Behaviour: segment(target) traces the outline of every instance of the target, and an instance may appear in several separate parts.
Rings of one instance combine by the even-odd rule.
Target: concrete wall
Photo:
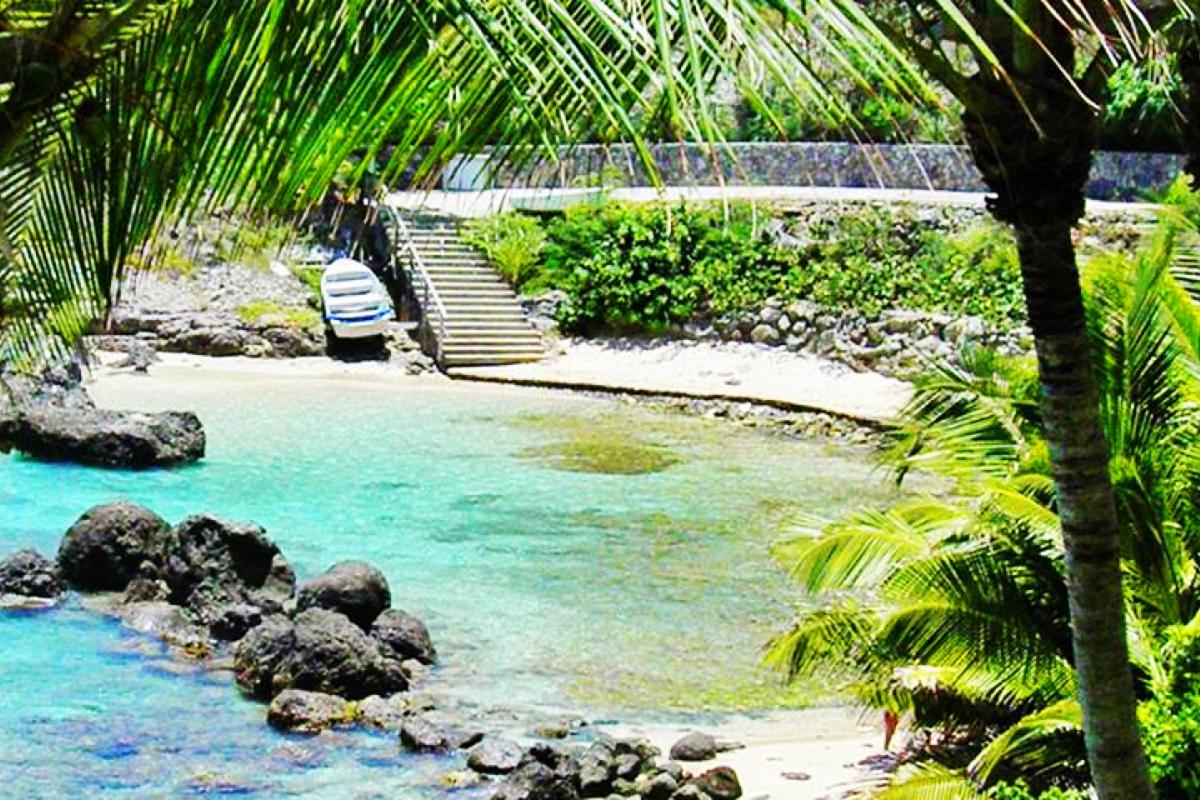
[[[717,150],[701,145],[661,144],[650,147],[662,183],[675,186],[695,186],[724,184],[759,186],[780,185],[862,187],[986,191],[965,147],[949,145],[863,145],[851,143],[736,143]],[[519,187],[556,187],[606,184],[611,185],[646,186],[652,183],[630,146],[583,145],[564,151],[557,165],[540,160],[515,168],[497,160],[495,153],[465,158],[447,168],[443,180],[444,188],[455,190]],[[1166,186],[1180,171],[1185,157],[1169,154],[1100,152],[1095,159],[1087,194],[1096,199],[1132,200],[1145,198],[1145,192]]]

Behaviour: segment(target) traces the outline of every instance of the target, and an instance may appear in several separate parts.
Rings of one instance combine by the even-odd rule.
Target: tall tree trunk
[[[1076,670],[1084,715],[1084,730],[1093,780],[1101,800],[1150,800],[1153,795],[1140,743],[1125,629],[1117,520],[1108,467],[1108,449],[1100,425],[1097,387],[1092,368],[1070,226],[1017,225],[1016,231],[1030,323],[1036,343],[1042,390],[1041,404],[1045,434],[1050,447],[1065,549]]]
[[[1058,513],[1062,522],[1075,659],[1089,765],[1100,800],[1152,800],[1153,790],[1141,746],[1127,645],[1121,579],[1119,536],[1107,447],[1099,417],[1098,393],[1086,331],[1082,298],[1071,232],[1085,210],[1084,188],[1089,175],[1096,130],[1094,114],[1070,82],[1047,69],[1041,78],[1018,83],[1022,103],[1017,101],[1012,85],[982,74],[975,79],[973,104],[964,116],[964,126],[976,163],[996,197],[989,198],[989,210],[1016,230],[1028,316],[1036,344],[1041,379],[1044,428],[1054,473]]]

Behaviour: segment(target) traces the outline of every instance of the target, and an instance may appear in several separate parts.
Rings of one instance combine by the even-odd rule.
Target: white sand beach
[[[763,403],[791,410],[817,411],[867,421],[883,421],[896,413],[911,396],[907,383],[872,373],[859,373],[833,361],[745,344],[674,343],[668,346],[623,347],[605,342],[564,343],[557,354],[543,361],[509,366],[462,368],[454,371],[454,379],[441,375],[410,376],[381,362],[345,363],[322,357],[275,360],[162,353],[149,374],[155,380],[254,380],[286,377],[303,380],[347,380],[408,387],[427,385],[472,392],[471,381],[578,390],[596,390]],[[119,354],[101,354],[99,365],[93,370],[90,389],[100,402],[119,399],[121,386],[135,387],[148,376],[112,367],[124,357]]]

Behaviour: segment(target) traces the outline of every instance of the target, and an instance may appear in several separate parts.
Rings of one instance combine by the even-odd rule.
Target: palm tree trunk
[[[1075,657],[1087,749],[1093,780],[1100,800],[1150,800],[1154,795],[1140,743],[1124,619],[1118,528],[1108,464],[1108,451],[1100,423],[1097,386],[1092,370],[1078,273],[1069,222],[1040,226],[1017,222],[1016,231],[1030,323],[1035,337],[1041,380],[1044,429],[1050,447],[1065,549]]]

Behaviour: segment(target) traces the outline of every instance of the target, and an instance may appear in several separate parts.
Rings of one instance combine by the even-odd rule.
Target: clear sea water
[[[53,555],[62,532],[90,505],[124,497],[147,505],[172,521],[199,510],[263,523],[304,578],[348,557],[376,562],[390,578],[395,604],[426,618],[443,659],[427,688],[474,708],[510,713],[516,724],[564,713],[595,720],[705,717],[801,701],[806,693],[784,692],[756,666],[762,645],[787,621],[787,582],[767,551],[788,519],[803,512],[830,514],[879,497],[879,478],[861,449],[782,440],[717,422],[667,415],[624,404],[535,392],[429,387],[386,388],[362,381],[244,380],[217,385],[198,379],[128,384],[120,393],[145,408],[186,407],[198,411],[208,429],[209,455],[201,464],[172,471],[125,474],[0,456],[0,554],[30,545]],[[48,613],[0,613],[0,798],[157,797],[224,795],[259,797],[438,797],[452,759],[403,757],[392,738],[355,732],[303,739],[275,734],[265,726],[263,707],[240,698],[226,673],[208,672],[167,659],[159,646],[71,603]]]

